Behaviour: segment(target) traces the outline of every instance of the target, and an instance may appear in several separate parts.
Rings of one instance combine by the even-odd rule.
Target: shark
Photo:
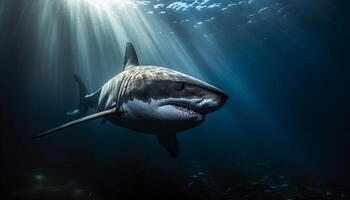
[[[74,73],[74,78],[79,87],[80,99],[78,108],[66,114],[74,116],[80,116],[80,118],[43,132],[31,138],[40,138],[55,133],[60,130],[93,120],[102,119],[102,123],[109,121],[113,124],[139,132],[154,135],[158,138],[158,142],[174,157],[178,157],[179,153],[179,146],[177,136],[178,133],[191,129],[199,125],[204,121],[207,114],[214,112],[221,108],[228,99],[228,95],[223,91],[205,82],[188,75],[169,68],[151,65],[140,65],[135,48],[130,42],[127,41],[123,65],[123,70],[108,81],[99,89],[93,93],[89,93],[82,80]],[[83,117],[90,109],[96,109],[95,113]]]

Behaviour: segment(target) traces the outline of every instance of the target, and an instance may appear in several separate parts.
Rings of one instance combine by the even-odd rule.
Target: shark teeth
[[[196,112],[188,107],[181,105],[176,104],[172,104],[172,106],[173,106],[184,114],[190,116],[197,115],[201,115],[200,113]]]

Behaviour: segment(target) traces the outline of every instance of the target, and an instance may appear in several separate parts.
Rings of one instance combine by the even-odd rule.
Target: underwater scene
[[[350,92],[348,56],[348,19],[345,3],[328,0],[89,0],[0,0],[0,159],[1,200],[99,200],[136,199],[187,200],[191,199],[210,200],[245,200],[350,199],[349,135],[350,131]]]

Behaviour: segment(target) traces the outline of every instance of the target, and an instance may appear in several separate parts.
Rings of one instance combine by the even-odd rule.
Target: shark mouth
[[[204,115],[204,114],[199,112],[192,109],[188,106],[177,104],[169,104],[175,108],[183,114],[187,116],[196,116],[203,117]]]

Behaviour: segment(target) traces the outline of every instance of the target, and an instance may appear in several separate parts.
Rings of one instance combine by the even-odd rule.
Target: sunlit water
[[[59,199],[128,199],[137,197],[167,199],[292,199],[317,198],[348,199],[345,186],[338,178],[345,174],[341,147],[330,150],[323,146],[339,144],[338,140],[330,141],[323,135],[319,141],[314,136],[323,129],[309,125],[322,123],[323,117],[317,118],[318,107],[309,106],[316,101],[310,93],[317,97],[322,94],[311,87],[320,80],[329,76],[325,67],[332,58],[328,55],[330,46],[315,30],[324,29],[318,24],[327,23],[327,19],[317,18],[332,13],[335,8],[327,2],[268,0],[199,0],[177,1],[166,0],[148,1],[120,0],[1,0],[0,5],[0,15],[1,37],[4,42],[0,49],[8,55],[1,66],[12,66],[1,71],[6,88],[12,96],[7,98],[6,110],[11,113],[3,132],[14,132],[10,141],[14,150],[7,152],[8,162],[9,197],[21,199],[49,199],[53,196]],[[159,145],[155,138],[108,124],[103,125],[98,121],[71,128],[51,137],[36,141],[22,140],[43,130],[71,120],[65,113],[75,108],[78,102],[78,92],[72,77],[73,73],[80,74],[91,93],[121,70],[126,41],[131,41],[136,48],[141,64],[152,64],[172,68],[199,78],[226,91],[231,98],[224,108],[208,117],[203,125],[180,135],[180,158],[172,159]],[[310,19],[318,19],[313,27]],[[326,91],[332,91],[332,85]]]

